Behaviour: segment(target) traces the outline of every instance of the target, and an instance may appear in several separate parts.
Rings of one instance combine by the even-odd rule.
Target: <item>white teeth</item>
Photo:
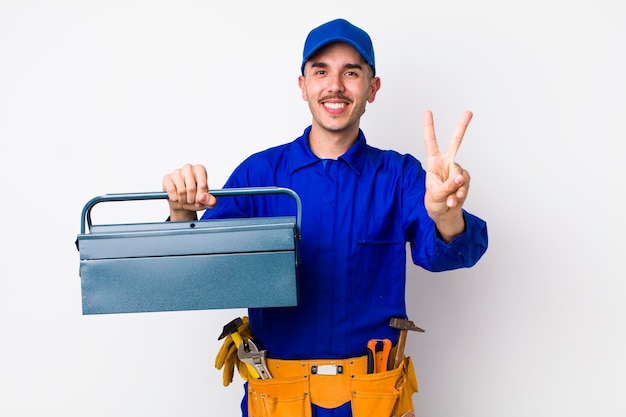
[[[345,107],[345,103],[324,103],[324,106],[331,109],[340,109]]]

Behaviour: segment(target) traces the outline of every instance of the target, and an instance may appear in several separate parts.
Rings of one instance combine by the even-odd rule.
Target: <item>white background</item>
[[[361,123],[370,144],[424,157],[420,114],[432,108],[440,141],[444,147],[462,110],[471,109],[475,114],[457,159],[473,176],[467,208],[489,222],[490,250],[474,269],[434,274],[409,265],[408,301],[410,317],[427,333],[410,335],[408,349],[414,360],[421,391],[414,398],[418,416],[451,417],[626,416],[626,302],[624,165],[626,108],[625,3],[616,0],[438,1],[319,1],[306,3],[267,1],[15,1],[0,0],[0,144],[2,243],[0,269],[0,416],[238,416],[241,379],[225,389],[213,363],[222,326],[243,311],[233,310],[82,316],[76,239],[82,206],[93,196],[115,192],[160,191],[161,176],[186,162],[208,164],[213,188],[219,188],[236,164],[251,152],[295,139],[311,121],[297,86],[302,45],[308,30],[325,21],[341,16],[366,29],[373,38],[382,88]],[[117,220],[161,220],[168,214],[165,201],[158,206],[112,213]]]

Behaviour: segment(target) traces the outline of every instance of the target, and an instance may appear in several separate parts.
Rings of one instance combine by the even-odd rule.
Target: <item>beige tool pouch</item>
[[[397,369],[374,374],[367,374],[367,357],[361,357],[342,360],[320,360],[292,361],[267,359],[268,368],[272,376],[272,379],[248,379],[248,413],[250,417],[308,417],[312,415],[311,404],[330,409],[338,407],[350,401],[354,417],[367,417],[400,416],[413,409],[412,396],[418,389],[411,358],[406,357]],[[323,367],[325,366],[340,366],[344,372],[334,375],[315,374],[311,372],[312,367]]]

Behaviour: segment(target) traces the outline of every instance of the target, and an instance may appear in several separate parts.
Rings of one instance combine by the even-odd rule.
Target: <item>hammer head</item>
[[[220,340],[233,333],[238,331],[238,329],[242,324],[243,326],[243,320],[239,317],[238,317],[233,320],[224,326],[222,334],[219,336],[218,340]]]
[[[390,327],[395,328],[406,331],[408,330],[421,332],[425,332],[425,330],[418,327],[410,320],[398,318],[392,318],[390,321]]]

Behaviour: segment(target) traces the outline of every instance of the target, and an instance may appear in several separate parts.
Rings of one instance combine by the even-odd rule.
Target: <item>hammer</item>
[[[242,338],[239,333],[238,328],[244,324],[243,320],[239,316],[230,322],[223,326],[223,330],[221,334],[218,338],[218,340],[224,339],[230,334],[236,346],[238,346],[242,342]]]
[[[238,329],[244,324],[243,320],[239,316],[233,320],[225,325],[221,334],[217,339],[220,340],[225,338],[230,335],[235,345],[238,349],[245,342],[240,334]],[[258,380],[261,377],[255,367],[248,363],[246,363],[250,375]]]
[[[400,329],[400,334],[397,346],[393,365],[393,369],[396,369],[400,364],[404,358],[404,351],[408,329],[409,330],[421,332],[426,331],[418,327],[411,321],[406,319],[396,318],[392,318],[389,325],[393,328]]]

